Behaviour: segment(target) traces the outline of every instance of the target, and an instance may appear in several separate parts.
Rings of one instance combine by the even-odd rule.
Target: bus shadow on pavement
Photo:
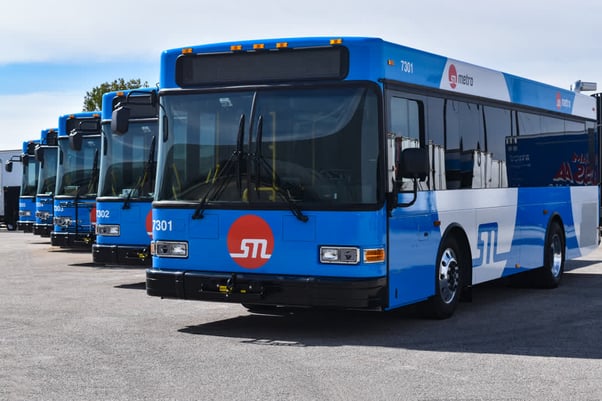
[[[446,320],[430,320],[420,316],[417,305],[390,312],[327,311],[318,310],[276,315],[244,314],[237,317],[185,327],[178,331],[186,334],[229,337],[247,344],[309,347],[361,345],[427,351],[517,355],[593,359],[602,358],[602,349],[599,345],[599,333],[602,326],[602,298],[598,290],[602,287],[602,274],[572,273],[568,271],[559,288],[551,290],[509,287],[501,280],[473,288],[473,302],[460,304],[454,316]]]

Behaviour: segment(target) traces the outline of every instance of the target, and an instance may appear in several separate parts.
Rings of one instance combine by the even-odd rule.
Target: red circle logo
[[[96,207],[95,205],[91,208],[90,213],[90,220],[91,224],[95,224],[96,222],[97,213],[96,212]]]
[[[148,213],[146,217],[145,223],[146,231],[150,238],[152,239],[152,208]]]
[[[274,245],[274,240],[271,228],[266,221],[259,217],[254,215],[247,215],[239,218],[232,224],[229,230],[227,238],[227,244],[229,253],[232,258],[239,266],[249,269],[255,269],[264,265],[271,257]]]
[[[451,89],[455,89],[457,85],[457,73],[455,65],[451,64],[448,71],[448,77]]]
[[[562,97],[560,93],[558,92],[557,91],[556,98],[556,106],[559,111],[562,107]]]

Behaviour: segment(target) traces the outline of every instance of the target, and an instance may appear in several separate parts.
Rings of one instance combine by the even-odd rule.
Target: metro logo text
[[[470,86],[474,86],[474,78],[467,74],[458,74],[455,64],[450,64],[448,71],[448,76],[450,87],[455,90],[458,85]]]

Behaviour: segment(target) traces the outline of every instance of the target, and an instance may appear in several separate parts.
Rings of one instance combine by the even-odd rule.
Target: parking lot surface
[[[144,269],[93,265],[90,250],[78,251],[53,248],[47,240],[28,233],[0,231],[0,400],[419,400],[465,401],[470,400],[538,400],[587,401],[602,400],[602,250],[568,263],[562,285],[554,290],[523,288],[496,282],[474,288],[472,303],[462,303],[453,318],[442,321],[423,319],[411,307],[394,313],[318,312],[274,316],[252,314],[240,305],[164,299],[146,296]]]

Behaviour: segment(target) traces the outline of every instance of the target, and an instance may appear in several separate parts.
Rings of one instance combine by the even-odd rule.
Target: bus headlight
[[[96,225],[96,234],[98,235],[111,236],[120,236],[120,225],[119,225],[113,224],[115,225]]]
[[[36,210],[35,216],[40,219],[42,220],[46,220],[50,218],[51,217],[49,212],[37,211]]]
[[[19,211],[19,216],[22,217],[30,217],[31,215],[31,211],[29,210],[23,210]]]
[[[188,242],[160,241],[154,241],[154,249],[156,256],[160,257],[183,258],[188,258]]]
[[[72,218],[70,217],[54,217],[53,220],[53,224],[58,226],[67,227],[72,224]]]
[[[320,249],[320,262],[330,264],[358,264],[360,251],[358,247],[347,247],[325,246],[321,246]]]

